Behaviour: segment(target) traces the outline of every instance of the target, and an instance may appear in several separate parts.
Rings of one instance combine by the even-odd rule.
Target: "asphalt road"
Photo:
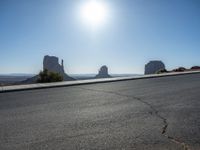
[[[200,74],[194,74],[190,75],[183,75],[179,76],[145,79],[105,83],[56,88],[15,92],[4,93],[0,93],[0,150],[80,150],[78,149],[86,150],[90,149],[127,150],[181,150],[185,149],[196,150],[200,150]]]

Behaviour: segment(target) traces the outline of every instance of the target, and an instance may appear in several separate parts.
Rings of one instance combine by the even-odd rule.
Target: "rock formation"
[[[62,64],[61,66],[59,63],[59,59],[57,57],[53,56],[48,56],[48,55],[44,57],[43,62],[43,70],[47,69],[49,72],[53,72],[58,73],[62,75],[63,75],[65,74],[64,69],[63,63]],[[62,59],[62,63],[63,61]]]
[[[64,62],[62,59],[61,64],[60,66],[58,57],[52,56],[50,56],[46,55],[45,57],[44,55],[43,64],[43,70],[47,69],[50,72],[58,73],[63,76],[63,80],[66,81],[71,81],[76,80],[66,74],[64,70]],[[25,84],[36,83],[38,79],[39,75],[37,75],[33,77],[21,82],[23,84]]]
[[[65,73],[64,68],[64,62],[62,59],[61,64],[60,66],[58,57],[52,56],[50,56],[46,55],[45,57],[44,55],[43,64],[43,70],[47,69],[49,72],[59,73],[62,77],[63,76],[64,81],[67,81],[74,80],[74,79],[70,77]]]
[[[108,73],[108,67],[104,65],[104,66],[101,67],[98,74],[97,74],[95,78],[110,78],[111,77]]]
[[[161,61],[150,61],[149,63],[145,65],[145,74],[154,74],[160,70],[166,69],[165,68],[165,66],[163,62]]]

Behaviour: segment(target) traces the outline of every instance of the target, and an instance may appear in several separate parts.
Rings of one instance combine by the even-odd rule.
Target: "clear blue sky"
[[[162,60],[166,65],[167,69],[171,69],[179,66],[190,67],[194,65],[200,65],[200,0],[101,0],[109,9],[108,17],[105,25],[99,28],[94,31],[82,24],[78,15],[80,5],[88,0],[0,0],[0,73],[38,73],[42,68],[42,60],[44,55],[54,55],[64,59],[65,69],[67,73],[96,73],[98,69],[101,65],[107,65],[111,73],[143,73],[145,63],[151,60]]]

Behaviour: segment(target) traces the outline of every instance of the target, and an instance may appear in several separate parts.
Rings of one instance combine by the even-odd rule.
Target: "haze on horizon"
[[[44,55],[54,55],[64,60],[65,71],[70,74],[97,73],[100,66],[107,65],[111,73],[143,73],[145,64],[150,60],[162,60],[166,65],[167,69],[172,69],[181,66],[189,68],[194,65],[200,65],[200,1],[198,0],[104,0],[38,0],[20,0],[16,1],[4,0],[0,0],[0,74],[11,73],[38,73],[42,68],[42,62]],[[98,5],[94,4],[94,1],[98,3]],[[97,10],[99,12],[90,13]]]

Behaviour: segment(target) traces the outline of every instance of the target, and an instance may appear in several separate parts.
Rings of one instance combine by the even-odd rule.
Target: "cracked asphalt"
[[[134,80],[94,84],[56,88],[4,93],[0,93],[0,149],[4,150],[90,150],[94,149],[123,150],[200,150],[200,74],[185,75],[166,77],[147,79]]]

